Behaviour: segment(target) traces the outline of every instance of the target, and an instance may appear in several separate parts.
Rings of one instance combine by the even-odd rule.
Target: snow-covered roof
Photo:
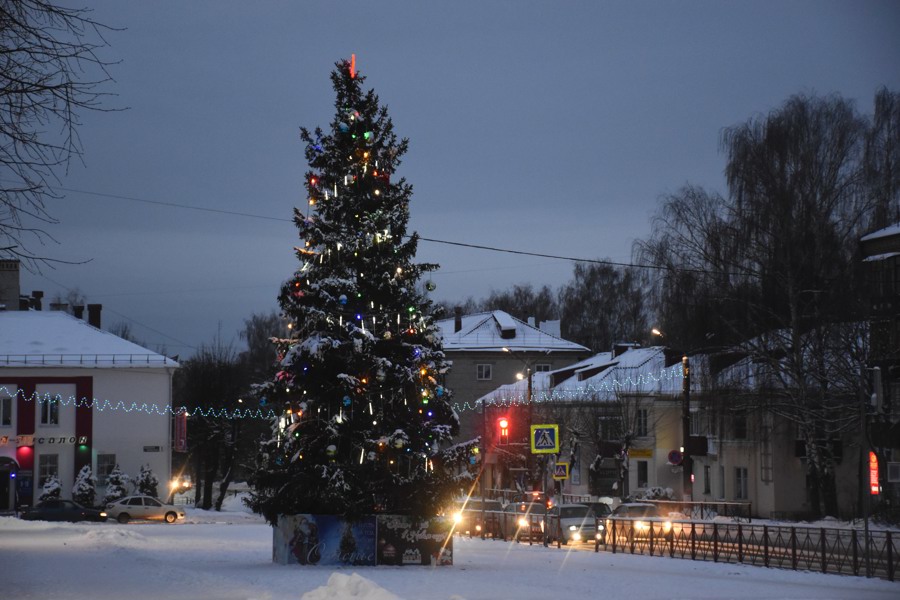
[[[884,260],[898,256],[900,256],[900,252],[890,252],[882,254],[875,255],[864,258],[862,262],[874,262]]]
[[[878,230],[866,235],[861,238],[863,242],[885,237],[888,237],[896,235],[900,235],[900,223],[897,223],[882,229]]]
[[[493,311],[466,315],[461,318],[461,329],[455,332],[455,318],[450,318],[435,322],[443,339],[443,349],[447,352],[467,350],[502,351],[504,347],[514,351],[588,352],[588,348],[553,335],[520,320],[503,311]]]
[[[630,349],[616,356],[608,352],[601,353],[578,363],[553,371],[535,374],[532,384],[532,392],[536,402],[547,401],[584,400],[599,401],[616,399],[621,393],[636,394],[676,395],[682,392],[683,373],[680,361],[667,366],[665,347],[654,347]],[[479,402],[493,404],[522,403],[527,397],[527,381],[519,381],[513,384],[504,385],[480,398]]]
[[[42,367],[91,368],[178,367],[177,363],[171,359],[105,331],[95,328],[84,321],[61,311],[0,311],[0,367]]]

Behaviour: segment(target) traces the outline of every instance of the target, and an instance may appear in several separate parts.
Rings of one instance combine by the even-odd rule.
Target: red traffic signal
[[[507,445],[509,442],[509,420],[505,417],[501,417],[503,418],[498,419],[499,435],[499,445]]]

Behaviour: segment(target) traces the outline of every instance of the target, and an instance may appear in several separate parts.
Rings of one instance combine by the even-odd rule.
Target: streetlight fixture
[[[690,452],[690,366],[688,354],[684,352],[682,358],[683,381],[682,392],[682,445],[681,449],[682,457],[682,477],[683,501],[690,503],[693,499],[693,490],[692,471],[693,461]],[[661,338],[665,338],[664,334],[657,328],[653,328],[650,333]]]

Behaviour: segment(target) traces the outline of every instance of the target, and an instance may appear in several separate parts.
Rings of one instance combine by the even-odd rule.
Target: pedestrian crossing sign
[[[536,454],[554,454],[559,452],[559,444],[558,425],[554,424],[540,424],[538,425],[531,425],[531,433],[530,437],[531,453]]]
[[[558,462],[554,466],[553,480],[565,480],[569,478],[569,462]]]

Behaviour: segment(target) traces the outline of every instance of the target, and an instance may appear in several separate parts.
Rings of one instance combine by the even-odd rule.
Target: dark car
[[[539,542],[543,539],[545,515],[547,511],[544,502],[515,502],[509,504],[504,511],[501,523],[502,535],[505,539],[526,540]]]
[[[23,520],[59,521],[78,522],[86,521],[103,522],[107,520],[107,512],[85,507],[71,500],[55,499],[39,502],[36,506],[23,509],[20,516]]]
[[[483,532],[486,537],[500,537],[500,521],[502,514],[502,503],[498,500],[484,500],[472,498],[466,501],[459,503],[453,515],[455,531],[461,534],[481,536]]]

